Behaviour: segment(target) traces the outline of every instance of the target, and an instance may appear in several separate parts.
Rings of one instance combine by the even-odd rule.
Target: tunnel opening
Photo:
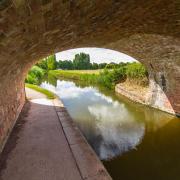
[[[146,67],[138,61],[131,57],[123,53],[109,49],[99,48],[79,48],[77,49],[73,49],[51,55],[38,61],[29,71],[26,77],[25,81],[26,85],[32,88],[36,87],[29,84],[40,85],[44,80],[53,85],[57,85],[56,81],[58,81],[54,79],[64,78],[76,80],[85,81],[90,84],[97,84],[109,89],[113,90],[131,99],[131,100],[145,104],[146,99],[149,89],[149,80],[148,71]],[[127,92],[126,94],[123,92]]]
[[[156,136],[160,130],[165,131],[168,124],[170,124],[174,117],[168,114],[157,111],[130,103],[126,100],[119,103],[117,99],[105,90],[97,91],[90,86],[89,87],[88,77],[80,79],[78,73],[92,75],[97,73],[98,69],[90,69],[82,67],[78,64],[78,69],[73,69],[70,60],[66,61],[69,58],[66,58],[64,64],[61,60],[60,66],[56,67],[58,70],[49,70],[57,72],[55,74],[47,75],[45,79],[40,82],[40,86],[53,92],[58,94],[59,97],[62,98],[65,105],[73,119],[106,167],[114,179],[115,178],[120,176],[116,167],[114,164],[118,163],[121,167],[122,165],[118,159],[123,159],[128,154],[134,158],[133,154],[136,150],[142,164],[144,161],[144,154],[149,153],[162,161],[163,157],[159,153],[157,157],[155,153],[150,152],[151,146],[151,139],[154,135]],[[115,75],[123,75],[116,72],[119,68],[126,67],[127,73],[125,77],[121,76],[118,76],[118,80],[113,81],[116,83],[115,88],[116,91],[134,101],[142,103],[147,103],[147,99],[149,91],[151,92],[150,87],[150,83],[158,84],[158,86],[163,92],[167,90],[167,83],[165,75],[159,72],[159,76],[153,76],[153,82],[151,77],[152,73],[155,69],[154,64],[149,63],[149,68],[151,69],[150,74],[139,62],[124,64],[117,64],[114,62],[110,62],[105,69],[111,73],[115,70]],[[81,60],[81,52],[78,52],[76,57]],[[159,140],[162,146],[166,146],[163,140]],[[82,54],[82,58],[87,58],[88,54]],[[151,164],[155,164],[152,157]],[[42,64],[39,61],[35,66]],[[142,87],[145,89],[143,93]],[[174,146],[178,146],[176,142]],[[144,148],[144,143],[147,148]],[[46,57],[45,61],[49,59]],[[154,99],[158,98],[153,96]],[[144,150],[138,150],[142,148]],[[86,112],[88,108],[88,113]],[[138,167],[137,170],[139,172]]]
[[[40,85],[41,82],[45,74],[52,82],[56,84],[55,79],[53,82],[53,77],[57,77],[60,76],[75,79],[79,79],[86,74],[90,75],[91,74],[98,74],[102,75],[102,78],[87,78],[90,81],[97,83],[101,83],[108,88],[113,89],[118,93],[123,95],[127,97],[133,101],[144,104],[149,106],[169,113],[178,115],[172,104],[169,94],[170,91],[168,78],[166,73],[161,71],[161,72],[156,73],[157,69],[157,66],[151,62],[147,63],[142,60],[138,61],[133,58],[132,57],[114,50],[102,48],[82,48],[72,49],[60,52],[42,59],[37,62],[35,66],[30,70],[25,80],[28,83],[33,84]],[[97,55],[95,61],[90,62],[90,57],[89,53],[90,51],[92,58],[96,52],[99,56],[99,64],[96,62],[98,58]],[[75,70],[82,70],[87,71],[80,76]],[[58,72],[53,73],[54,69],[62,70],[62,72],[58,74]],[[63,70],[73,71],[70,73],[63,73],[62,74]],[[109,58],[108,63],[105,62],[108,56]],[[59,59],[61,53],[63,60]],[[115,61],[112,60],[112,57],[115,58]],[[46,72],[51,71],[51,74]],[[81,79],[86,79],[86,76]],[[87,54],[82,51],[84,50]],[[66,54],[66,57],[63,56]],[[103,56],[103,60],[101,56]],[[120,57],[119,59],[116,57]],[[92,71],[90,74],[90,70]]]

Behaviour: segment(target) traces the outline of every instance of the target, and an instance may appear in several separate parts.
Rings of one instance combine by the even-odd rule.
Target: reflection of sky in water
[[[70,114],[78,125],[87,139],[101,159],[106,159],[114,157],[130,150],[136,147],[140,142],[144,134],[145,128],[144,123],[136,121],[133,116],[126,108],[124,104],[114,100],[110,97],[104,95],[94,88],[90,87],[81,88],[76,86],[74,82],[62,81],[58,80],[56,88],[44,82],[41,86],[54,92],[60,96],[68,110]]]

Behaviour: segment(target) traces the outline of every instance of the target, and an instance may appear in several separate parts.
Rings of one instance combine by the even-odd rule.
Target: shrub
[[[37,66],[33,66],[28,73],[27,78],[26,76],[25,82],[31,84],[36,84],[36,85],[40,84],[41,80],[45,73],[45,71],[44,70]]]
[[[143,65],[139,63],[131,63],[132,64],[128,64],[126,67],[126,74],[128,78],[133,78],[131,79],[138,78],[143,78],[147,76],[147,71]]]

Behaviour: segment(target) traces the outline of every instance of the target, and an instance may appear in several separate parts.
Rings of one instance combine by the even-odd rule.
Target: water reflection
[[[129,113],[127,111],[124,107],[124,106],[118,103],[113,103],[112,106],[110,104],[104,105],[100,104],[96,104],[88,107],[90,114],[94,117],[94,121],[96,121],[96,125],[97,133],[101,138],[100,146],[96,150],[101,159],[105,159],[112,158],[118,155],[121,155],[122,153],[135,148],[140,142],[143,136],[145,127],[144,123],[140,123],[136,122],[132,116],[127,114]]]
[[[110,97],[106,96],[101,93],[96,89],[92,87],[87,87],[81,88],[76,86],[74,82],[70,82],[62,80],[57,80],[57,88],[45,82],[41,86],[50,90],[58,94],[64,102],[68,109],[71,115],[77,123],[80,128],[101,159],[107,159],[112,158],[125,152],[136,147],[140,142],[142,138],[144,133],[145,127],[144,123],[136,121],[134,117],[126,108],[124,104],[114,100]]]

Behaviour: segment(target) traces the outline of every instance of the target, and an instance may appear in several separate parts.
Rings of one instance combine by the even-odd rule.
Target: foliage
[[[148,75],[148,73],[144,66],[142,64],[138,63],[130,63],[129,65],[128,63],[126,70],[126,74],[128,78],[142,78]]]
[[[27,87],[35,90],[46,95],[48,99],[55,99],[56,97],[56,95],[52,92],[46,89],[45,89],[33,84],[30,84],[26,83],[25,86]]]
[[[40,82],[45,73],[45,71],[39,67],[37,66],[33,66],[30,71],[29,71],[27,76],[25,80],[26,83],[35,84],[37,85],[41,83]]]
[[[47,71],[50,70],[55,70],[57,67],[57,62],[55,56],[56,55],[51,55],[47,57],[40,60],[36,65],[41,68]]]
[[[65,61],[59,60],[57,63],[57,67],[58,69],[69,70],[85,70],[90,69],[88,70],[93,69],[91,70],[98,69],[105,69],[103,68],[112,69],[117,68],[123,65],[125,65],[128,63],[124,63],[122,62],[118,64],[113,62],[109,63],[110,64],[104,63],[99,63],[101,64],[96,63],[92,63],[90,62],[90,58],[89,54],[81,53],[80,54],[76,54],[74,59],[72,60],[74,61],[68,60],[63,60]]]
[[[28,74],[25,80],[26,83],[38,85],[41,83],[43,77],[49,70],[53,70],[56,69],[57,65],[57,63],[54,55],[50,55],[52,56],[48,56],[48,57],[43,59],[37,63],[37,64],[32,67],[28,73]]]
[[[57,78],[62,77],[76,80],[80,80],[85,81],[88,83],[95,83],[100,84],[110,89],[113,89],[115,85],[115,84],[125,81],[128,77],[128,79],[132,79],[134,80],[133,83],[142,82],[142,80],[145,85],[144,80],[147,82],[147,71],[143,65],[139,63],[126,63],[128,64],[122,63],[124,64],[118,65],[118,68],[110,69],[105,68],[103,71],[97,71],[92,70],[90,71],[86,71],[70,70],[72,71],[66,70],[59,70],[51,71],[49,72]]]
[[[98,64],[98,69],[104,69],[106,67],[107,63],[102,63]]]
[[[92,65],[91,63],[91,69],[95,69],[94,70],[99,68],[99,65],[97,63],[93,63]]]
[[[70,70],[74,69],[73,62],[71,60],[67,60],[61,61],[61,60],[57,62],[57,68],[62,69],[66,69]]]
[[[90,61],[90,57],[89,54],[81,53],[80,54],[76,54],[74,59],[73,62],[74,69],[80,69],[81,70],[86,69],[90,69],[91,65]]]
[[[44,59],[47,61],[47,69],[50,70],[55,70],[57,67],[55,55],[50,55],[52,56],[48,56],[47,58]]]
[[[27,83],[39,85],[41,82],[44,75],[46,74],[49,79],[53,80],[54,75],[56,77],[61,77],[75,79],[89,82],[90,83],[96,83],[101,84],[111,89],[114,88],[115,84],[125,81],[127,79],[133,79],[135,83],[146,86],[148,81],[147,78],[148,76],[147,71],[143,65],[139,63],[133,62],[135,63],[124,63],[122,62],[118,64],[112,62],[108,64],[106,63],[96,64],[98,63],[90,63],[90,58],[89,54],[81,53],[80,54],[76,54],[74,60],[72,61],[68,60],[62,61],[56,61],[55,55],[48,56],[48,57],[43,59],[40,61],[34,66],[32,68],[29,72],[26,78],[25,82]],[[63,70],[54,70],[58,68],[61,69],[66,69],[65,71]],[[102,71],[98,70],[99,68],[104,70]],[[55,83],[57,81],[51,81]]]

